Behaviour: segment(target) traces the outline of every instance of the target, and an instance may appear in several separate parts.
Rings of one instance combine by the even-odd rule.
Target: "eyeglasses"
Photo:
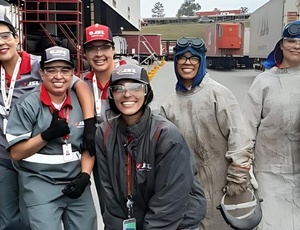
[[[95,54],[99,51],[106,52],[111,48],[114,46],[107,44],[103,45],[95,46],[89,46],[85,47],[86,52]]]
[[[289,49],[295,48],[298,44],[299,47],[300,43],[300,38],[283,38],[283,42],[282,42],[284,47],[288,48]]]
[[[73,68],[71,67],[62,67],[59,69],[52,67],[45,67],[44,69],[44,73],[52,77],[57,76],[59,71],[62,76],[71,76],[73,73]]]
[[[197,65],[200,61],[201,60],[197,57],[195,56],[188,57],[184,56],[179,56],[175,58],[177,59],[176,60],[178,64],[185,64],[187,61],[188,59],[189,61],[192,65]]]
[[[1,32],[0,34],[0,38],[1,40],[7,42],[5,41],[10,41],[12,38],[12,34],[14,34],[10,31],[6,32]]]
[[[190,46],[195,49],[199,52],[204,53],[206,52],[205,41],[204,43],[203,39],[196,38],[192,38],[182,37],[178,39],[175,48],[175,52],[182,50],[187,47]]]
[[[147,89],[146,84],[140,83],[126,83],[123,85],[113,85],[109,87],[109,98],[113,99],[114,97],[118,96],[122,96],[127,92],[134,96],[140,95],[142,92],[144,96],[145,95],[147,94]]]

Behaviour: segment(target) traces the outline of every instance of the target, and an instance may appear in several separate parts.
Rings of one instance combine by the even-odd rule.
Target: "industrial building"
[[[19,32],[21,47],[29,53],[40,54],[46,48],[53,45],[60,45],[69,48],[73,54],[76,65],[77,72],[83,71],[86,67],[82,54],[81,46],[83,41],[85,27],[89,26],[96,23],[105,24],[111,28],[113,35],[121,35],[123,30],[130,31],[140,31],[140,0],[125,1],[123,0],[36,0],[0,0],[0,12],[6,14],[11,20]]]

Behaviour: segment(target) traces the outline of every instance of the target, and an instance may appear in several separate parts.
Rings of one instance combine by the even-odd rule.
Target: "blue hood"
[[[175,72],[178,82],[177,80],[176,86],[176,90],[185,91],[187,91],[187,88],[183,85],[182,81],[182,77],[179,74],[177,70],[177,66],[176,57],[188,52],[192,53],[192,55],[200,58],[200,65],[196,75],[193,80],[192,84],[192,88],[193,88],[200,84],[206,73],[206,60],[205,53],[200,53],[200,52],[195,50],[193,47],[189,46],[181,50],[175,54],[174,59],[174,64]]]

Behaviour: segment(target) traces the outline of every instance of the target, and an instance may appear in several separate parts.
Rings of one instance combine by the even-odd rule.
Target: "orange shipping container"
[[[215,23],[206,29],[205,37],[205,41],[207,48],[207,56],[219,57],[228,56],[233,56],[231,57],[239,56],[243,56],[244,29],[244,25],[241,23]]]

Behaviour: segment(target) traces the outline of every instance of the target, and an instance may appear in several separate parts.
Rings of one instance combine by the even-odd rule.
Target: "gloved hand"
[[[226,185],[223,189],[223,192],[227,192],[227,193],[229,196],[238,195],[242,193],[247,191],[247,188],[248,182],[246,182],[239,184],[232,181],[228,181]]]
[[[73,180],[68,184],[66,185],[62,191],[62,193],[72,199],[76,199],[80,197],[83,193],[90,181],[90,175],[84,172],[77,177],[77,178]]]
[[[249,183],[249,174],[250,164],[243,164],[247,167],[243,167],[242,165],[238,165],[230,164],[228,168],[228,171],[226,179],[227,179],[227,183],[225,187],[223,188],[223,192],[227,192],[228,196],[238,195],[241,193],[245,192]]]
[[[46,130],[41,133],[41,136],[44,141],[48,142],[52,140],[57,138],[62,137],[70,133],[70,129],[67,123],[65,118],[63,119],[59,119],[58,116],[58,110],[56,110],[53,112],[51,124],[50,125]]]
[[[90,156],[95,156],[96,152],[95,143],[95,134],[96,130],[95,119],[93,118],[89,118],[84,120],[84,128],[83,137],[82,150],[86,150],[89,152]]]

